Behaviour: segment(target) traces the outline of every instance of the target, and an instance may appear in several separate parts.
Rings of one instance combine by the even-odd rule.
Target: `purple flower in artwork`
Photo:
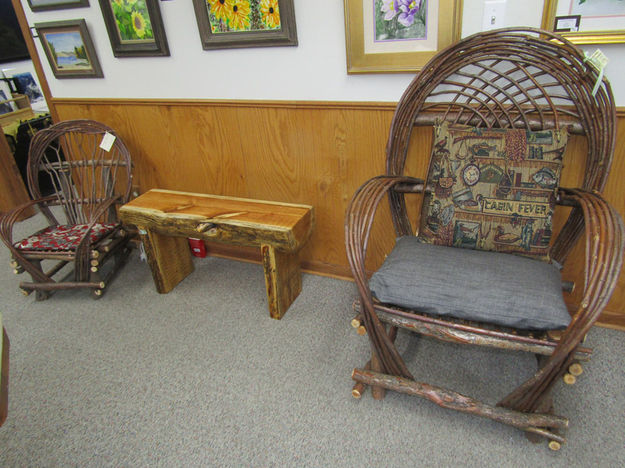
[[[398,4],[397,6],[398,0],[382,0],[382,4],[381,11],[385,13],[384,20],[389,21],[393,19],[396,15],[398,11]]]
[[[397,6],[399,11],[400,11],[399,15],[398,20],[403,26],[408,27],[412,25],[414,21],[414,17],[419,10],[422,2],[422,0],[397,0]]]

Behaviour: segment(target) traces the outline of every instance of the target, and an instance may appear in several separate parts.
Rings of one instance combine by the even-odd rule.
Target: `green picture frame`
[[[157,0],[137,0],[133,1],[123,0],[99,0],[100,6],[111,44],[114,56],[119,57],[164,56],[170,56],[168,44],[160,10]]]

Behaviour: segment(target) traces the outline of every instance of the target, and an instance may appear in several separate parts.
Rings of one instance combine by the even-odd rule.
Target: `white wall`
[[[412,78],[413,74],[383,74],[347,75],[346,70],[343,2],[339,0],[294,0],[299,43],[298,47],[276,47],[203,51],[191,0],[176,0],[159,2],[170,50],[171,57],[114,58],[97,0],[91,0],[88,8],[32,13],[26,0],[22,0],[29,25],[40,22],[84,18],[90,31],[105,77],[101,79],[54,79],[38,39],[36,41],[53,97],[69,97],[219,99],[312,100],[331,101],[397,101]],[[543,0],[507,0],[506,25],[540,26]],[[465,0],[462,32],[465,36],[481,30],[484,0]],[[606,71],[608,78],[624,76],[625,70],[625,47],[621,45],[601,46],[611,60]],[[612,82],[618,106],[625,106],[625,84],[614,78]]]

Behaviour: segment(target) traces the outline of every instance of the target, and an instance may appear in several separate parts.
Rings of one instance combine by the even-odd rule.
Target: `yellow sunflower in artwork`
[[[139,38],[143,38],[146,32],[146,21],[141,13],[137,12],[133,12],[131,18],[132,25],[134,30],[136,34]]]
[[[260,9],[263,22],[270,28],[274,29],[280,27],[280,15],[279,11],[278,0],[261,0]]]
[[[217,20],[222,20],[225,22],[231,18],[233,0],[206,0],[210,7],[210,12],[214,15]]]
[[[250,7],[249,0],[233,0],[232,2],[231,17],[230,17],[232,28],[235,30],[248,30],[250,27]]]

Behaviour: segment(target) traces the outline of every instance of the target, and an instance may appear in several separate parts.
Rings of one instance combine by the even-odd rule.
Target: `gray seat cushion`
[[[423,243],[417,237],[407,236],[398,239],[396,245],[381,267],[372,277],[369,284],[374,295],[381,302],[396,305],[425,313],[501,325],[514,328],[543,330],[567,328],[571,319],[563,299],[560,272],[556,266],[540,261],[514,255],[458,248],[446,247]]]

